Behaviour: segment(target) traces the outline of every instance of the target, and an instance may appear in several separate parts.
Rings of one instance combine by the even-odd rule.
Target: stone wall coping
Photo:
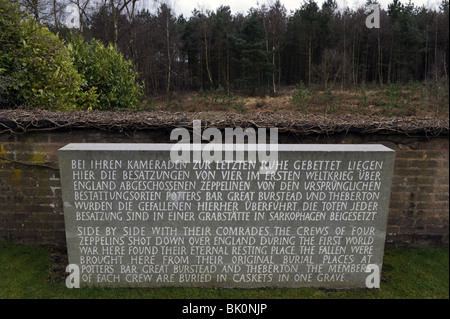
[[[204,112],[176,113],[157,111],[153,112],[133,111],[72,111],[66,112],[34,110],[0,110],[0,133],[19,134],[39,130],[55,130],[96,129],[110,131],[130,131],[165,129],[170,130],[176,127],[192,128],[193,120],[201,120],[202,129],[213,127],[221,129],[228,127],[256,128],[266,128],[277,127],[280,133],[291,133],[299,136],[341,134],[355,133],[362,134],[390,134],[425,137],[449,136],[449,118],[417,117],[385,117],[356,115],[352,114],[342,115],[311,115],[296,113],[250,113]]]

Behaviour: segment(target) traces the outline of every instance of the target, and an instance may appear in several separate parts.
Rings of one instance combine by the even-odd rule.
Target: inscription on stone
[[[235,287],[239,288],[274,287],[316,287],[343,288],[366,287],[368,265],[377,265],[381,272],[394,156],[395,152],[381,145],[278,145],[278,161],[270,163],[256,161],[172,162],[170,155],[172,144],[70,144],[59,150],[59,160],[69,263],[79,266],[81,286],[134,287]],[[276,169],[266,174],[259,173],[261,165],[275,165]]]

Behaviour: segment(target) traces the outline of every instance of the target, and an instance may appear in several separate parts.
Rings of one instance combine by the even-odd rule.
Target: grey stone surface
[[[259,173],[260,162],[174,163],[170,161],[170,150],[173,144],[70,144],[59,150],[59,160],[69,263],[79,265],[81,286],[134,287],[223,287],[227,288],[286,287],[312,287],[343,288],[366,287],[366,267],[371,264],[382,267],[393,165],[395,152],[381,145],[279,145],[277,171],[267,175]]]

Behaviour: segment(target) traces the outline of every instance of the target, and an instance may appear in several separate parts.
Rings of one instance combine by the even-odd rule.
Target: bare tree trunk
[[[114,3],[114,0],[110,0],[110,2],[112,13],[114,29],[114,44],[116,44],[117,46],[118,40],[118,12],[117,14],[118,7],[117,9]]]
[[[363,81],[366,82],[367,82],[367,75],[368,63],[369,45],[369,37],[367,37],[366,46],[364,61],[363,77]]]
[[[444,57],[443,55],[443,67],[444,69],[446,79],[448,76],[447,67],[446,60],[447,62],[446,56],[446,52],[444,49],[443,53]]]
[[[84,19],[85,15],[87,17],[86,9],[88,6],[90,2],[90,0],[86,0],[83,2],[79,0],[74,1],[74,0],[71,1],[71,2],[77,5],[79,12],[80,32],[83,33],[84,24],[85,24]]]
[[[172,72],[171,67],[172,67],[171,63],[172,57],[171,59],[170,40],[170,28],[169,21],[170,17],[167,13],[166,20],[166,40],[167,60],[168,60],[167,67],[167,75],[166,92],[169,97],[171,82],[171,74]]]
[[[276,50],[275,43],[275,32],[274,27],[275,29],[274,22],[273,20],[272,22],[272,63],[273,67],[272,80],[273,93],[275,94],[277,92],[276,79],[277,76],[276,75],[277,71],[276,62],[275,56],[276,58],[275,48]]]
[[[263,10],[262,15],[263,25],[265,37],[266,55],[266,61],[268,65],[269,63],[269,41],[267,28],[266,21],[266,14]],[[269,79],[268,77],[267,81],[267,85],[268,89],[270,88]],[[274,72],[272,75],[272,80],[273,78]],[[272,63],[273,65],[273,60]],[[272,54],[273,56],[273,53]],[[272,81],[273,83],[273,80]]]
[[[134,44],[135,36],[133,28],[134,26],[135,9],[137,0],[132,0],[131,3],[131,9],[130,9],[127,4],[126,8],[129,20],[129,36],[130,38],[129,43],[129,47],[131,55],[133,62],[136,62],[136,54]]]
[[[378,75],[380,83],[380,86],[383,86],[383,82],[382,67],[382,51],[380,35],[380,29],[378,29],[378,64],[377,62],[378,68]]]
[[[428,35],[429,29],[428,21],[427,19],[426,28],[426,35],[425,52],[425,62],[424,75],[424,79],[428,78],[427,77],[428,69],[428,49],[429,33]]]
[[[276,75],[275,58],[275,47],[273,47],[272,52],[272,64],[274,68],[273,72],[272,73],[272,79],[273,93],[275,94],[277,92],[276,83]]]
[[[40,22],[39,3],[39,0],[31,0],[29,3],[30,8],[35,19],[39,24]]]
[[[434,65],[435,81],[438,82],[438,67],[437,62],[438,64],[437,51],[437,45],[438,31],[437,14],[435,11],[435,24],[436,28],[435,33],[435,39],[434,56]]]
[[[57,5],[56,0],[53,0],[53,9],[52,7],[54,21],[55,27],[58,31],[59,28],[59,25],[57,17]]]
[[[230,93],[230,67],[229,50],[228,40],[227,38],[227,43],[226,58],[227,62],[226,69],[227,87],[227,95],[231,94]]]
[[[118,45],[119,31],[119,20],[121,12],[125,9],[132,0],[123,0],[123,2],[122,3],[118,2],[117,6],[115,5],[114,0],[110,0],[110,4],[112,12],[114,29],[114,44]]]
[[[394,38],[393,36],[391,43],[390,53],[388,69],[388,76],[387,83],[390,84],[391,82],[391,76],[392,62],[393,50],[394,42]]]
[[[353,85],[356,85],[357,83],[356,77],[355,74],[355,47],[356,37],[356,33],[355,31],[354,36],[352,48],[352,77]]]
[[[343,63],[342,72],[341,91],[346,85],[346,61],[347,63],[346,58],[346,28],[345,30],[346,24],[346,20],[344,16],[343,25]]]
[[[204,39],[205,55],[206,71],[207,69],[208,79],[209,80],[212,90],[214,87],[214,85],[210,69],[209,62],[209,57],[208,42],[207,38],[206,29],[204,18],[202,18],[202,26]]]
[[[312,37],[310,36],[308,56],[308,86],[312,85],[311,84],[311,72],[312,54]]]

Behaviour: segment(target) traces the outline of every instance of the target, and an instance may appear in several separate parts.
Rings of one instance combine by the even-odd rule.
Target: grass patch
[[[449,91],[448,80],[440,82],[410,82],[406,84],[394,83],[382,86],[361,84],[350,89],[340,88],[331,88],[325,89],[318,87],[306,87],[302,82],[294,87],[281,87],[277,94],[257,97],[253,96],[239,95],[220,89],[214,91],[184,92],[173,93],[170,99],[162,97],[156,97],[142,104],[141,110],[181,112],[212,112],[216,111],[234,113],[268,113],[291,114],[330,115],[360,115],[369,116],[400,117],[409,116],[445,118],[449,118]]]
[[[227,289],[177,288],[151,288],[131,289],[122,288],[114,289],[102,288],[68,289],[65,285],[64,276],[54,276],[55,267],[52,252],[49,248],[0,243],[0,298],[5,299],[27,298],[34,299],[44,298],[49,299],[93,298],[112,299],[228,299],[449,299],[449,248],[431,249],[386,249],[380,289],[365,289],[331,290],[310,288],[290,289],[271,288],[257,289]],[[59,265],[59,269],[64,269],[66,265]]]

